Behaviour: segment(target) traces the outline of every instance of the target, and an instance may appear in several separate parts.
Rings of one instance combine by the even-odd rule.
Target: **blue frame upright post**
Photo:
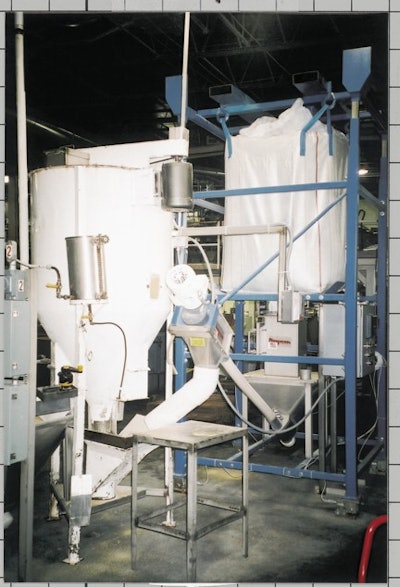
[[[350,136],[348,174],[348,189],[346,203],[346,263],[345,286],[345,435],[346,441],[345,445],[346,465],[346,491],[345,498],[347,502],[358,502],[357,460],[356,411],[356,387],[357,311],[357,268],[358,234],[358,220],[359,178],[358,174],[359,162],[359,119],[358,115],[359,99],[352,99],[352,117],[350,123]]]
[[[343,51],[343,69],[342,80],[351,97],[350,139],[348,169],[348,182],[346,206],[346,261],[345,284],[345,456],[346,478],[345,507],[347,511],[357,513],[358,509],[357,439],[356,394],[357,364],[357,288],[358,266],[358,223],[359,201],[359,133],[360,118],[359,114],[361,90],[369,77],[371,69],[371,46],[347,50]]]

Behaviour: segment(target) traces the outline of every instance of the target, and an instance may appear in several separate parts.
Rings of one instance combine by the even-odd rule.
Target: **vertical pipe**
[[[84,466],[84,441],[85,419],[86,378],[85,371],[79,377],[77,385],[78,391],[77,397],[73,399],[74,405],[73,411],[74,415],[74,421],[72,451],[73,458],[72,469],[72,475],[78,477],[82,477]],[[74,566],[81,561],[79,554],[80,548],[81,528],[70,520],[69,522],[68,543],[68,554],[64,562]],[[78,332],[77,364],[83,364],[85,350],[83,338],[83,328],[80,323],[81,306],[76,306],[76,321]]]
[[[190,20],[190,12],[185,12],[184,29],[183,57],[182,72],[182,83],[181,106],[181,128],[185,128],[186,124],[187,96],[187,89],[188,81],[187,76],[188,62],[189,42]]]
[[[244,301],[235,301],[235,326],[234,349],[234,353],[244,353],[244,346],[243,342],[244,334]],[[239,388],[235,386],[235,404],[239,412],[243,414],[243,397],[242,393]],[[235,424],[241,427],[242,423],[239,418],[235,415]],[[237,363],[238,369],[243,372],[243,362],[241,361]]]
[[[15,15],[15,39],[16,61],[16,99],[17,121],[17,138],[18,182],[19,220],[19,255],[22,262],[28,265],[29,261],[29,229],[28,206],[28,180],[26,122],[26,103],[24,73],[24,34],[23,13],[18,11]]]
[[[346,499],[350,501],[358,501],[357,475],[356,402],[356,388],[357,310],[357,259],[358,237],[358,198],[359,178],[358,174],[359,162],[359,98],[352,96],[352,117],[350,121],[350,137],[348,175],[348,187],[346,203],[346,263],[345,286],[345,434],[346,442],[345,446],[346,456]]]
[[[318,388],[318,396],[320,400],[318,407],[318,437],[319,471],[326,472],[326,437],[327,433],[326,426],[326,397],[323,391],[325,387],[325,378],[322,373],[322,366],[319,367]],[[325,490],[325,482],[321,479],[319,482],[319,489],[321,493]]]
[[[248,493],[248,476],[249,458],[248,435],[246,430],[242,437],[242,501],[243,509],[242,532],[242,546],[243,544],[242,552],[244,557],[248,557],[248,502],[249,498]]]
[[[30,320],[31,343],[30,344],[30,362],[28,378],[29,400],[28,429],[28,452],[26,460],[21,462],[20,487],[20,501],[19,542],[19,558],[18,562],[19,566],[18,570],[20,579],[25,582],[31,581],[32,563],[33,528],[34,488],[35,460],[35,428],[36,406],[36,381],[37,359],[37,295],[36,270],[32,269],[29,276]]]
[[[34,473],[35,459],[35,432],[36,398],[36,334],[37,328],[36,289],[35,273],[31,270],[30,281],[30,320],[31,324],[30,371],[28,375],[29,393],[29,417],[28,422],[29,430],[28,434],[29,444],[27,459],[21,463],[20,494],[21,492],[20,515],[19,564],[19,575],[22,580],[29,581],[31,576],[32,556],[33,526]],[[26,114],[26,103],[24,73],[24,28],[22,12],[16,12],[15,17],[16,100],[17,123],[18,193],[19,215],[19,256],[22,263],[29,264],[28,170],[27,161]]]
[[[132,454],[132,462],[131,485],[132,489],[131,494],[131,568],[135,570],[137,562],[137,519],[136,521],[137,516],[138,494],[137,496],[138,489],[137,485],[138,479],[138,443],[136,439],[133,439]]]
[[[187,451],[188,472],[187,505],[187,517],[186,524],[187,528],[186,547],[187,573],[187,579],[190,583],[196,581],[197,546],[197,448],[192,448]]]
[[[331,453],[330,458],[331,468],[331,472],[337,472],[337,385],[338,384],[334,383],[331,388],[330,393],[330,441]]]
[[[173,337],[169,331],[169,327],[171,320],[172,313],[171,312],[167,319],[166,330],[166,354],[165,377],[165,400],[173,395],[173,372],[171,363],[168,356],[170,347],[173,343]],[[167,490],[166,501],[166,506],[172,505],[173,501],[173,497],[174,485],[173,481],[174,463],[174,459],[172,449],[166,447],[164,452],[165,464],[165,486]],[[166,525],[173,525],[174,521],[173,510],[167,509]]]
[[[307,415],[310,411],[310,415],[306,418],[305,423],[305,456],[307,459],[311,459],[313,455],[313,440],[312,435],[313,429],[313,425],[311,409],[312,403],[312,390],[311,377],[309,380],[304,382],[304,410]]]

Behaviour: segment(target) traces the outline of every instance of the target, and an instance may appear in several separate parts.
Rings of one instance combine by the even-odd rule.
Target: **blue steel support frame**
[[[346,464],[346,499],[352,501],[358,501],[357,460],[356,406],[356,364],[357,336],[356,332],[357,316],[357,259],[358,237],[358,193],[359,177],[358,173],[359,163],[359,126],[358,109],[352,109],[357,111],[357,115],[353,115],[350,122],[350,134],[348,176],[348,186],[346,202],[346,242],[345,305],[345,434],[346,442],[345,446]]]
[[[273,357],[265,355],[249,355],[243,352],[243,312],[245,300],[256,300],[277,299],[277,295],[250,295],[240,294],[241,287],[219,299],[220,303],[228,299],[236,300],[238,321],[235,330],[235,347],[231,358],[240,365],[245,361],[302,363],[311,364],[343,364],[345,369],[345,446],[346,468],[343,474],[312,470],[296,467],[284,467],[250,464],[248,470],[279,475],[336,482],[345,485],[345,501],[349,504],[348,511],[356,513],[358,501],[358,476],[361,466],[357,467],[356,362],[357,288],[358,222],[359,180],[359,92],[368,75],[368,56],[365,52],[356,50],[354,54],[344,51],[347,69],[345,81],[352,84],[346,91],[335,95],[337,101],[352,101],[352,112],[350,121],[348,177],[345,181],[238,189],[198,192],[193,193],[194,199],[211,199],[263,193],[281,193],[297,191],[333,189],[347,189],[346,206],[347,219],[346,228],[346,285],[344,294],[326,293],[306,294],[305,299],[317,302],[340,301],[345,304],[345,354],[344,359],[312,357]],[[378,251],[378,296],[370,299],[378,303],[378,349],[385,358],[386,352],[386,334],[385,330],[386,314],[386,227],[387,159],[382,158],[381,169],[380,199],[376,204],[380,214],[378,228],[380,236]],[[288,108],[293,104],[294,100],[281,101],[259,104],[231,105],[223,106],[226,114],[260,113]],[[224,134],[220,128],[208,121],[208,117],[219,119],[221,109],[200,110],[196,112],[188,108],[187,119],[195,122],[222,140]],[[372,443],[371,455],[376,455],[382,450],[386,420],[385,405],[385,388],[382,382],[378,415],[380,442]],[[199,464],[220,467],[241,468],[240,455],[233,455],[230,459],[224,460],[208,458],[199,458]],[[326,101],[326,95],[304,97],[304,104]],[[319,219],[318,217],[295,237],[299,238]],[[261,266],[256,273],[262,270],[277,257],[274,256]],[[172,111],[178,115],[179,105],[177,101]],[[352,74],[352,69],[357,69],[356,80]],[[236,391],[237,399],[240,403],[240,392]],[[366,198],[373,199],[366,193]]]

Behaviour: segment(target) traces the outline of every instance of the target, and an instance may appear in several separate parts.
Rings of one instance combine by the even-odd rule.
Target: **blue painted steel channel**
[[[313,479],[330,481],[338,483],[344,483],[346,479],[346,475],[308,469],[303,469],[292,467],[280,467],[276,466],[252,463],[249,463],[249,471],[256,472],[273,474],[283,476],[295,478]],[[225,460],[206,457],[198,457],[198,464],[204,466],[216,467],[237,470],[241,470],[242,466],[241,461],[235,461],[228,459]]]
[[[348,172],[348,186],[346,202],[346,236],[345,307],[345,429],[346,442],[345,446],[346,464],[346,500],[358,503],[357,460],[356,413],[356,368],[357,362],[356,358],[357,344],[357,262],[358,228],[359,150],[359,119],[357,115],[358,107],[353,107],[351,112],[355,112],[350,122],[350,134]],[[351,103],[358,102],[358,97]]]

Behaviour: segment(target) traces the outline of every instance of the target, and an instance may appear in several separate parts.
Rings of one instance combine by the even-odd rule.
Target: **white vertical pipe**
[[[28,174],[27,155],[26,102],[24,72],[24,39],[23,35],[24,31],[23,16],[22,12],[15,13],[15,39],[16,61],[16,99],[17,121],[18,185],[19,211],[19,257],[23,263],[29,263],[29,228],[28,205]]]
[[[19,539],[19,578],[26,583],[32,580],[33,525],[34,519],[34,491],[35,469],[35,434],[37,359],[37,339],[36,335],[37,323],[37,280],[36,269],[31,269],[29,277],[30,323],[30,358],[29,373],[27,379],[29,396],[28,429],[28,449],[27,458],[21,462],[20,482]]]
[[[86,373],[84,370],[77,378],[77,382],[78,394],[74,401],[73,443],[72,452],[73,452],[72,475],[76,480],[78,484],[82,483],[82,479],[84,463],[84,441],[85,419],[85,403],[87,383],[86,382]],[[77,564],[81,561],[79,554],[80,548],[81,531],[80,527],[77,523],[70,519],[68,533],[68,557],[63,561],[73,566]],[[77,305],[75,311],[76,325],[78,333],[77,350],[77,364],[84,364],[85,347],[83,337],[83,328],[81,324],[82,305]],[[72,495],[72,477],[71,479],[71,497]],[[82,486],[82,494],[84,494],[84,490]]]
[[[35,442],[36,388],[36,338],[37,316],[36,289],[36,273],[31,270],[30,279],[30,326],[31,332],[30,355],[30,364],[28,380],[29,389],[28,444],[28,454],[26,460],[21,463],[20,492],[21,496],[20,513],[19,566],[19,576],[24,581],[31,581],[32,563],[34,483],[35,451]],[[28,207],[28,179],[26,125],[26,105],[24,75],[23,13],[17,12],[15,16],[16,88],[17,132],[18,173],[19,225],[19,256],[22,263],[29,264],[29,230]]]
[[[188,62],[189,42],[190,20],[190,12],[185,12],[184,31],[183,55],[182,74],[182,83],[181,106],[181,128],[184,128],[186,124],[187,92],[187,87],[188,83],[187,76]]]

